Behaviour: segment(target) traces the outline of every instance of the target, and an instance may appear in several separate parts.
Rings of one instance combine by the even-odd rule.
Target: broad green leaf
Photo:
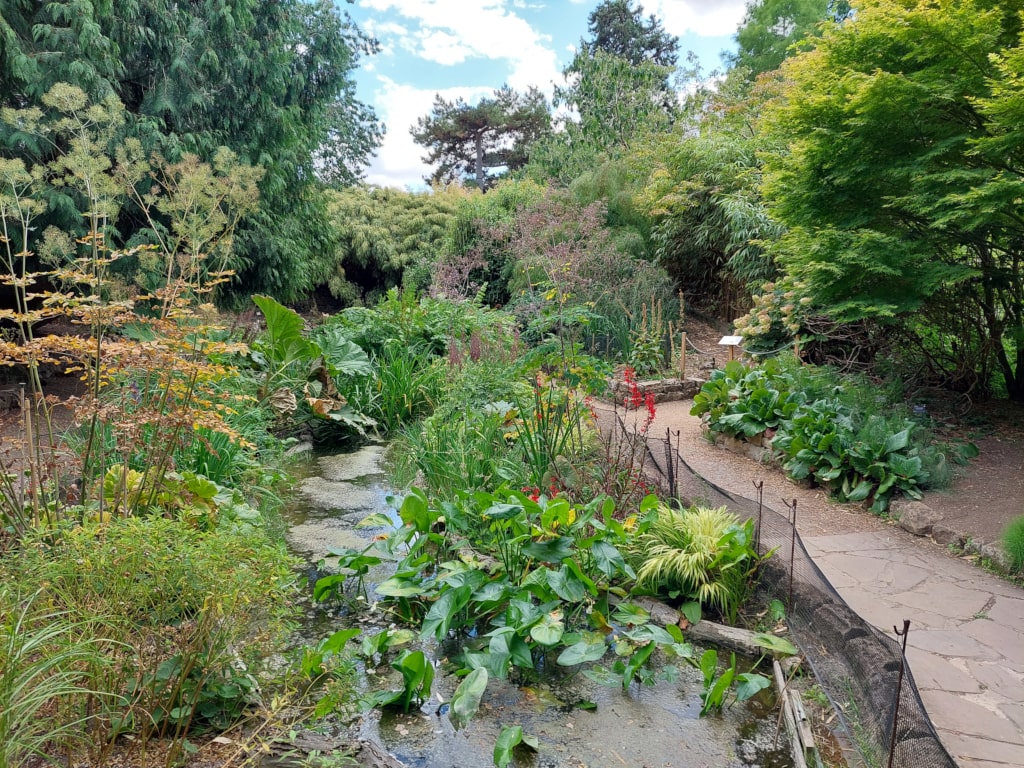
[[[321,351],[332,376],[367,376],[373,374],[373,367],[369,358],[363,349],[345,337],[343,329],[336,325],[327,325],[320,328],[315,335],[315,340]]]
[[[487,576],[483,571],[467,567],[452,573],[449,573],[441,577],[443,582],[453,588],[459,588],[467,585],[471,590],[475,591],[485,583]]]
[[[645,643],[652,642],[658,645],[668,645],[674,642],[672,635],[661,627],[654,624],[644,624],[625,634],[635,642]]]
[[[648,611],[632,603],[624,602],[618,605],[612,615],[612,619],[620,624],[637,626],[650,622],[650,615]]]
[[[494,520],[505,520],[513,518],[517,516],[523,512],[523,505],[515,504],[495,503],[484,510],[484,517]]]
[[[485,584],[475,591],[472,596],[472,601],[482,606],[488,606],[493,604],[497,604],[513,593],[514,588],[506,581],[493,581]]]
[[[911,429],[908,428],[891,435],[887,438],[884,449],[886,453],[892,453],[904,450],[909,443],[910,439]]]
[[[534,667],[534,661],[530,647],[525,640],[517,635],[512,635],[509,639],[508,643],[509,651],[512,663],[521,669],[532,670]]]
[[[522,726],[516,726],[507,726],[503,728],[496,742],[494,750],[494,763],[499,768],[503,768],[511,763],[513,759],[513,749],[523,741],[523,733]]]
[[[422,651],[406,651],[390,665],[401,673],[405,685],[401,699],[404,711],[408,712],[413,700],[424,701],[429,697],[434,676],[434,669],[430,661]]]
[[[419,533],[427,533],[438,518],[440,513],[431,510],[426,497],[421,490],[414,487],[404,499],[402,504],[398,511],[400,517],[405,524],[411,526]]]
[[[583,670],[583,675],[601,685],[609,687],[615,686],[621,684],[621,676],[617,674],[605,667],[598,665]]]
[[[382,513],[374,513],[362,519],[356,526],[356,528],[394,528],[395,524],[392,518],[386,514]]]
[[[680,606],[679,610],[690,624],[696,624],[700,622],[702,617],[701,604],[697,601],[689,601]]]
[[[655,642],[650,642],[637,650],[631,655],[626,663],[625,670],[623,677],[623,691],[627,690],[629,686],[639,671],[651,656],[655,648]]]
[[[393,648],[410,643],[416,638],[416,634],[412,630],[403,628],[389,631],[386,634],[387,638],[386,645],[389,648]]]
[[[336,654],[342,651],[349,640],[359,635],[362,630],[357,628],[350,628],[337,631],[319,644],[319,650],[324,653]]]
[[[590,550],[598,569],[609,578],[615,577],[618,573],[627,571],[628,567],[623,557],[617,548],[605,541],[595,541],[591,546]]]
[[[848,501],[855,502],[863,501],[868,498],[872,491],[875,487],[875,483],[869,479],[863,479],[847,495]]]
[[[767,650],[777,657],[795,656],[800,652],[793,643],[786,639],[773,634],[763,633],[757,633],[753,638],[754,643],[758,646]]]
[[[266,337],[268,341],[267,352],[273,356],[273,362],[280,363],[287,359],[289,350],[292,345],[301,344],[305,341],[302,336],[303,320],[296,312],[282,305],[271,297],[258,295],[254,295],[252,299],[264,315],[267,328]]]
[[[720,709],[724,701],[726,693],[731,687],[735,673],[735,666],[732,666],[725,670],[706,693],[702,714],[708,712],[714,709]]]
[[[558,657],[557,663],[566,667],[599,660],[605,655],[607,648],[604,637],[599,633],[585,632],[583,640],[565,649]]]
[[[421,637],[425,639],[432,636],[441,641],[447,634],[453,619],[469,602],[473,589],[467,586],[445,591],[431,607],[425,617],[421,627]]]
[[[318,579],[314,587],[313,597],[315,602],[322,602],[342,588],[347,576],[346,574],[335,574]]]
[[[564,564],[559,571],[548,570],[548,582],[552,589],[559,597],[567,602],[574,603],[581,602],[587,594],[584,584]]]
[[[483,668],[478,668],[469,673],[459,685],[454,693],[450,703],[450,709],[453,719],[457,725],[464,725],[474,716],[478,709],[489,680],[487,671]]]
[[[377,585],[375,591],[380,595],[388,597],[410,597],[417,596],[423,593],[424,589],[422,584],[417,580],[405,577],[394,576]]]
[[[717,670],[718,656],[716,649],[708,649],[703,653],[699,662],[699,667],[703,675],[706,687],[710,685]]]
[[[551,563],[560,563],[572,554],[573,539],[563,536],[540,542],[532,541],[521,548],[523,554],[540,561]]]
[[[545,614],[540,620],[530,628],[530,635],[534,640],[542,645],[551,646],[557,644],[564,633],[564,624],[562,620],[562,615],[560,611],[554,611]]]
[[[760,691],[770,686],[771,682],[769,678],[763,675],[755,673],[742,673],[736,676],[736,684],[735,693],[738,701],[746,701],[755,695]]]

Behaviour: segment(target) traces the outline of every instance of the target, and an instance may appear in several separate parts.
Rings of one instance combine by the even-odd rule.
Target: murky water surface
[[[782,737],[776,749],[777,710],[767,702],[754,701],[736,705],[720,715],[699,718],[701,679],[699,671],[681,666],[679,680],[628,691],[602,686],[581,674],[550,676],[532,681],[491,681],[478,714],[466,727],[456,730],[447,714],[448,703],[459,681],[448,673],[443,651],[437,646],[423,649],[436,658],[438,671],[431,700],[415,713],[372,712],[357,727],[360,735],[378,742],[406,765],[427,768],[491,768],[495,741],[504,726],[518,725],[541,742],[539,752],[518,751],[516,765],[543,768],[597,768],[621,766],[632,768],[788,768],[794,764]],[[365,547],[377,530],[355,530],[355,525],[371,513],[389,511],[385,498],[391,494],[382,471],[383,447],[370,446],[354,453],[313,458],[289,515],[288,543],[293,552],[314,564],[333,547]],[[307,631],[322,637],[344,626],[350,617],[322,613],[311,616]],[[386,663],[380,669],[363,668],[368,684],[383,687],[395,674]],[[592,701],[597,707],[589,712],[571,706],[576,701]]]

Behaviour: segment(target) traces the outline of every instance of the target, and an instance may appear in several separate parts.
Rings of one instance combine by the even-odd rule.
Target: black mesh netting
[[[793,638],[805,656],[820,685],[832,702],[867,765],[882,768],[956,768],[956,763],[942,745],[926,712],[908,666],[900,687],[901,644],[859,617],[842,599],[810,557],[790,520],[790,515],[722,489],[693,470],[680,455],[669,432],[663,439],[647,435],[648,458],[646,468],[668,495],[686,505],[726,506],[739,517],[755,519],[759,552],[776,551],[763,567],[760,587],[787,606],[787,622]],[[894,750],[890,761],[894,716],[896,721]],[[637,438],[634,430],[623,439]],[[625,433],[627,428],[619,421],[618,429]]]

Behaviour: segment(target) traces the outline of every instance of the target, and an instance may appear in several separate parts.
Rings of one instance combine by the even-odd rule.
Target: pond
[[[585,675],[560,668],[515,683],[492,679],[476,716],[458,730],[448,715],[448,704],[460,680],[451,674],[444,647],[431,643],[418,646],[433,659],[437,672],[430,699],[419,710],[408,713],[374,710],[353,727],[357,736],[376,742],[406,765],[427,768],[486,768],[493,765],[494,744],[504,726],[518,725],[539,743],[538,752],[516,751],[516,765],[549,768],[582,768],[586,766],[632,766],[706,768],[788,768],[794,764],[783,733],[778,735],[778,712],[770,696],[734,705],[719,713],[700,718],[702,677],[699,670],[680,664],[678,679],[641,687],[634,683],[628,692],[596,683]],[[371,513],[393,513],[386,500],[391,493],[382,468],[384,447],[370,446],[354,453],[312,458],[287,517],[289,548],[313,567],[332,547],[364,548],[378,532],[354,527]],[[306,633],[319,639],[347,625],[351,618],[336,610],[310,611]],[[387,663],[377,668],[361,668],[362,678],[382,688],[395,673]],[[382,580],[390,574],[371,574],[371,581]],[[367,589],[370,603],[375,601],[372,585]],[[388,626],[381,617],[380,628]]]

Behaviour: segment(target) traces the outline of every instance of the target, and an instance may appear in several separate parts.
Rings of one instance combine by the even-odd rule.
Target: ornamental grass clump
[[[1010,522],[1003,533],[1002,540],[1004,548],[1008,557],[1011,570],[1018,573],[1024,572],[1024,515],[1020,515]]]
[[[646,532],[637,538],[632,554],[632,561],[637,573],[637,586],[673,598],[697,600],[704,607],[713,609],[731,622],[736,616],[747,595],[751,579],[761,559],[753,545],[753,520],[743,523],[725,508],[691,507],[687,509],[675,509],[663,504],[658,507],[657,518]]]

